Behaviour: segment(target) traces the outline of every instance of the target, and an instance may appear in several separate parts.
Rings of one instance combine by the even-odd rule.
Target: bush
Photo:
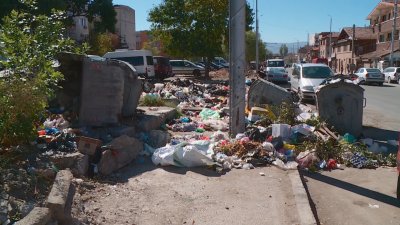
[[[0,144],[5,146],[21,144],[28,142],[33,139],[40,117],[44,113],[48,98],[52,97],[59,81],[63,80],[63,75],[58,71],[54,67],[57,54],[61,52],[66,51],[81,53],[85,49],[75,47],[74,42],[63,35],[66,33],[63,22],[66,18],[63,12],[53,12],[50,16],[40,15],[36,16],[37,9],[35,0],[20,0],[24,7],[19,8],[18,11],[13,10],[10,14],[3,19],[3,24],[0,29],[0,53],[8,60],[0,62],[7,73],[6,75],[0,78]]]
[[[20,143],[25,143],[35,137],[36,133],[35,125],[39,120],[42,113],[45,110],[47,99],[46,93],[42,92],[40,88],[38,88],[37,79],[34,79],[29,82],[19,81],[10,82],[0,81],[0,93],[2,93],[0,100],[0,108],[2,109],[0,112],[0,144],[4,146],[16,145]]]

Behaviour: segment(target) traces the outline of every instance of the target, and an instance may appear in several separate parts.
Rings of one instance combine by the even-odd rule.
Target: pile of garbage
[[[246,132],[230,139],[227,134],[228,126],[226,101],[228,86],[222,85],[211,85],[197,84],[191,81],[177,80],[164,86],[157,92],[161,96],[167,96],[171,98],[176,98],[181,102],[177,105],[184,112],[181,117],[167,124],[167,128],[173,132],[193,132],[197,134],[172,139],[171,143],[155,150],[152,159],[154,164],[163,166],[170,165],[187,167],[200,166],[213,166],[227,170],[234,168],[242,168],[249,169],[259,166],[271,164],[286,170],[300,168],[314,170],[322,170],[343,169],[346,165],[358,168],[375,168],[379,166],[395,166],[396,160],[395,154],[387,154],[387,148],[369,139],[362,139],[358,140],[350,134],[340,136],[319,119],[317,114],[303,104],[293,104],[285,102],[278,106],[261,105],[247,110],[246,125]],[[195,106],[198,110],[184,110]]]

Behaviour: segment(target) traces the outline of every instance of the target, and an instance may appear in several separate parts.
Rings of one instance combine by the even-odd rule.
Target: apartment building
[[[370,22],[370,27],[376,40],[376,51],[362,56],[362,59],[365,65],[373,67],[377,67],[378,61],[389,61],[389,58],[391,50],[391,45],[393,26],[394,18],[396,21],[396,29],[394,33],[394,52],[393,57],[395,66],[400,66],[399,38],[399,29],[400,25],[399,10],[398,10],[396,19],[394,16],[394,0],[383,0],[377,4],[377,5],[370,13],[367,18]]]
[[[83,42],[87,41],[87,40],[89,36],[89,25],[88,18],[85,16],[76,16],[72,18],[73,22],[71,26],[67,29],[69,37],[79,43],[83,43]]]
[[[136,48],[136,36],[135,15],[135,10],[129,7],[130,6],[120,5],[115,5],[114,8],[117,14],[116,17],[117,21],[115,26],[115,30],[116,34],[120,37],[121,48],[125,48],[133,50],[137,49]]]

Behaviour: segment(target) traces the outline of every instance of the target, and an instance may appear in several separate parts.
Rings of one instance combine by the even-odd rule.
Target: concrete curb
[[[311,209],[311,208],[306,191],[301,180],[301,178],[298,170],[294,170],[296,171],[291,171],[289,174],[289,179],[290,179],[293,192],[295,199],[297,209],[300,220],[301,221],[299,221],[301,225],[315,225],[318,223],[317,222]]]
[[[36,207],[25,217],[21,220],[15,224],[22,225],[44,225],[53,222],[52,219],[55,219],[58,223],[56,224],[64,225],[71,224],[71,218],[70,205],[72,204],[72,200],[74,192],[74,190],[72,182],[73,176],[70,170],[60,170],[57,174],[52,187],[51,191],[48,196],[46,203],[46,207]]]

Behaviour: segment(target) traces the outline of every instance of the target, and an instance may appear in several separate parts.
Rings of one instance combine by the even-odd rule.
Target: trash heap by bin
[[[262,104],[246,109],[246,131],[233,137],[228,137],[229,121],[228,99],[229,87],[225,81],[213,84],[204,84],[186,80],[177,79],[172,81],[154,85],[154,90],[150,93],[142,93],[142,100],[147,98],[152,103],[160,103],[167,104],[178,109],[179,116],[166,122],[159,129],[146,132],[138,132],[131,128],[123,126],[103,129],[96,132],[94,128],[82,127],[77,130],[68,129],[68,122],[60,116],[50,116],[43,124],[43,129],[39,131],[38,146],[47,154],[51,155],[54,151],[71,153],[78,150],[83,154],[89,155],[89,172],[107,175],[128,164],[136,158],[150,156],[154,164],[164,166],[170,165],[184,167],[208,166],[220,171],[236,168],[251,169],[258,166],[273,165],[285,170],[301,168],[310,170],[333,169],[342,169],[346,166],[361,168],[375,168],[382,165],[395,166],[396,160],[395,154],[389,154],[386,146],[367,138],[359,139],[348,133],[341,136],[336,133],[333,128],[318,119],[318,115],[305,105],[283,101],[281,105],[274,105]],[[389,140],[388,144],[397,145],[397,141]],[[80,138],[76,136],[87,136],[95,139]],[[86,151],[85,146],[91,151]],[[156,110],[157,106],[152,109]]]

